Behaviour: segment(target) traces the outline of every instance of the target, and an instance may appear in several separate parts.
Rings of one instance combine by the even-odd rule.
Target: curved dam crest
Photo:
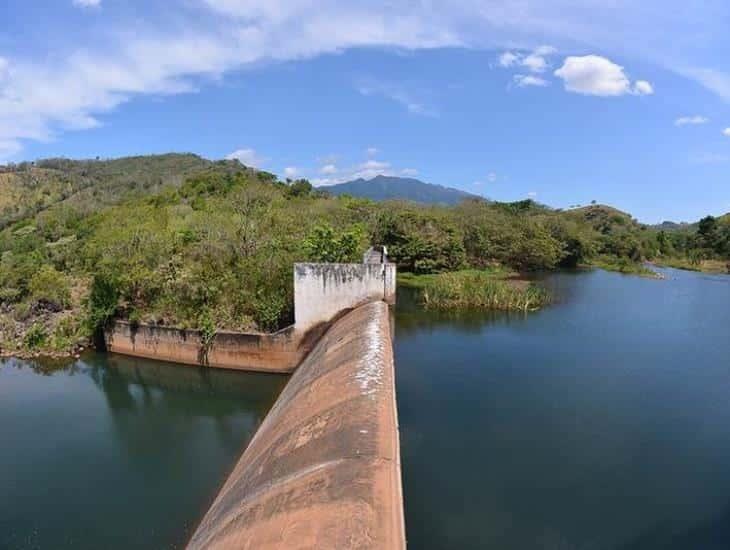
[[[189,543],[188,549],[405,549],[399,439],[394,378],[393,350],[388,305],[379,301],[362,305],[334,322],[293,375],[226,482]]]

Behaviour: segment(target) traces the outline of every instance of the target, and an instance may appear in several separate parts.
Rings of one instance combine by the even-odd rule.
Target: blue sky
[[[630,211],[642,221],[689,220],[730,210],[730,3],[711,0],[705,2],[597,0],[336,1],[332,0],[4,0],[0,10],[0,163],[53,156],[87,158],[186,150],[211,158],[233,157],[283,176],[304,177],[323,185],[376,174],[409,175],[501,200],[530,197],[555,207],[598,201]]]

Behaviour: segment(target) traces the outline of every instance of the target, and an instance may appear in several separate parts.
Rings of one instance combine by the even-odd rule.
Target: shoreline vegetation
[[[467,270],[427,275],[415,275],[411,273],[399,274],[399,284],[419,290],[421,306],[427,309],[457,310],[462,309],[477,309],[519,312],[535,311],[550,303],[550,297],[548,292],[534,283],[520,278],[518,274],[507,270],[497,268],[490,270]]]
[[[599,268],[607,271],[653,279],[664,279],[663,275],[640,263],[621,258],[614,258],[602,256],[591,260],[587,267]]]
[[[694,260],[687,258],[658,258],[651,261],[650,263],[659,267],[665,267],[689,271],[701,272],[711,274],[730,274],[730,260]]]
[[[531,310],[550,301],[530,284],[513,275],[591,265],[628,274],[657,277],[644,262],[688,269],[720,269],[730,258],[730,216],[707,217],[696,224],[644,225],[618,209],[598,204],[561,210],[528,200],[506,203],[473,197],[451,206],[394,200],[380,202],[349,196],[333,196],[304,179],[292,180],[246,166],[235,160],[211,161],[188,153],[102,160],[49,159],[0,167],[0,355],[74,355],[91,345],[92,337],[112,319],[200,330],[213,335],[217,330],[272,332],[293,322],[292,265],[296,262],[358,262],[369,245],[385,245],[400,274],[409,272],[425,278],[427,307],[457,308],[478,307]]]

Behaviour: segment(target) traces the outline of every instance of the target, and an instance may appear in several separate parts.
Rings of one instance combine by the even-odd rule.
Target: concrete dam
[[[106,332],[109,351],[199,365],[276,372],[295,371],[189,541],[188,549],[402,549],[406,547],[390,311],[388,305],[395,302],[395,265],[388,263],[384,253],[377,264],[371,251],[364,264],[296,264],[294,268],[295,296],[295,325],[272,335],[217,334],[206,356],[200,354],[201,336],[194,331],[117,323]]]

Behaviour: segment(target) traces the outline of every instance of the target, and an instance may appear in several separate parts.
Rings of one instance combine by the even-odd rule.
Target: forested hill
[[[371,199],[376,201],[391,200],[406,200],[426,204],[456,205],[464,199],[475,198],[475,195],[456,189],[439,185],[426,183],[417,179],[386,176],[380,175],[368,180],[361,178],[348,182],[320,188],[334,195],[346,195]]]
[[[203,173],[214,168],[234,172],[246,169],[236,161],[211,161],[192,154],[165,154],[130,157],[108,160],[86,160],[48,159],[5,166],[0,166],[0,229],[11,223],[33,215],[59,203],[66,203],[87,213],[107,205],[114,204],[125,198],[144,193],[152,194],[167,185],[178,187],[189,177]]]

